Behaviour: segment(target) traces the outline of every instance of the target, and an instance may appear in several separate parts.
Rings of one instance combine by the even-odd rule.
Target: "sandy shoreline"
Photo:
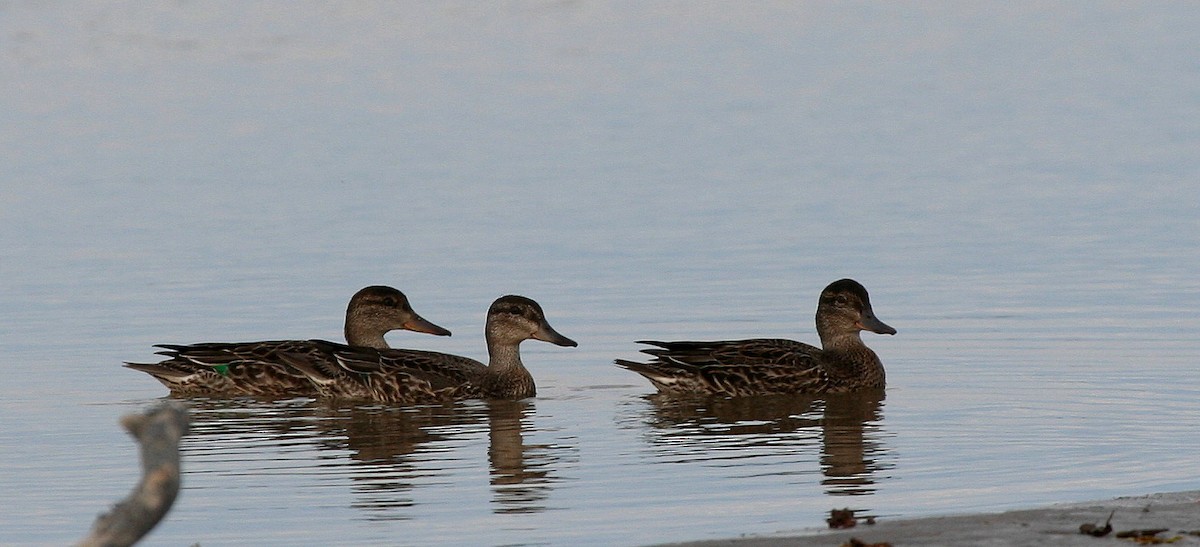
[[[1133,530],[1169,529],[1156,536],[1163,539],[1179,538],[1170,545],[1200,545],[1200,532],[1200,490],[1119,498],[1101,501],[1067,504],[995,513],[885,521],[872,525],[860,524],[852,529],[815,531],[812,535],[761,536],[669,544],[675,546],[698,547],[734,546],[739,547],[771,547],[840,546],[856,538],[868,544],[886,542],[896,546],[1059,546],[1138,545],[1135,541],[1118,539],[1118,532]],[[1094,523],[1101,526],[1114,510],[1111,533],[1099,538],[1081,534],[1078,529],[1082,523]]]

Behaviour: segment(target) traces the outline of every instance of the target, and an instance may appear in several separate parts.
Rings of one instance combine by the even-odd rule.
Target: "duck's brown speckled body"
[[[641,351],[655,357],[652,361],[644,363],[617,359],[616,364],[645,376],[661,393],[736,396],[796,393],[812,394],[853,391],[885,387],[885,372],[879,357],[861,341],[860,332],[866,330],[882,334],[895,334],[896,330],[875,318],[866,289],[853,279],[843,279],[832,283],[822,291],[816,314],[816,324],[822,347],[784,339],[756,339],[704,342],[639,342],[657,347]]]
[[[389,348],[384,336],[388,331],[400,329],[439,335],[450,335],[449,331],[425,320],[413,310],[405,295],[394,288],[383,286],[370,286],[358,291],[348,303],[344,332],[349,346],[320,340],[287,340],[223,343],[202,343],[187,345],[157,345],[167,359],[155,364],[126,363],[127,367],[150,374],[178,396],[232,396],[245,395],[274,397],[315,395],[317,390],[308,377],[285,363],[281,356],[288,355],[290,360],[325,361],[333,358],[333,352],[339,348],[362,347],[382,350]]]

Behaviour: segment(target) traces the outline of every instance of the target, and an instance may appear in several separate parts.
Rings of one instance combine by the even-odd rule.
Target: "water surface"
[[[171,4],[150,9],[116,1],[77,6],[31,3],[0,4],[0,317],[0,361],[0,482],[14,501],[0,511],[0,543],[63,544],[83,535],[93,518],[137,481],[136,450],[116,420],[159,401],[165,389],[119,363],[152,359],[152,344],[339,336],[346,299],[363,285],[388,283],[405,291],[420,314],[455,331],[450,339],[394,332],[392,344],[483,358],[482,323],[489,302],[508,292],[533,297],[578,349],[526,342],[523,357],[539,383],[537,399],[399,408],[297,400],[191,400],[194,433],[184,439],[184,492],[148,543],[158,545],[632,544],[798,531],[822,526],[828,509],[847,506],[887,519],[1200,488],[1195,404],[1200,390],[1200,217],[1195,202],[1200,163],[1199,11],[1186,4],[1054,4],[1026,7],[759,4],[731,12],[724,5],[566,3],[326,5]],[[861,280],[896,337],[866,336],[889,370],[886,396],[677,401],[656,398],[647,382],[610,362],[637,357],[635,339],[786,337],[815,343],[812,316],[820,288],[841,276]]]

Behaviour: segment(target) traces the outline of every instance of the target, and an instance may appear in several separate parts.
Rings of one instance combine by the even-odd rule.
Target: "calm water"
[[[136,449],[116,421],[159,401],[165,389],[119,363],[152,358],[152,343],[338,337],[348,295],[367,284],[391,284],[406,291],[419,313],[456,333],[450,339],[396,332],[392,344],[481,357],[483,311],[501,293],[530,295],[578,349],[529,342],[522,349],[540,388],[535,400],[407,408],[332,405],[310,400],[191,400],[194,434],[184,439],[184,492],[148,545],[634,544],[800,531],[820,527],[829,508],[852,507],[887,519],[1200,488],[1200,208],[1200,35],[1200,10],[1188,3],[1095,3],[972,7],[761,3],[731,11],[724,4],[567,2],[340,4],[92,4],[0,3],[0,364],[8,374],[0,386],[0,544],[67,544],[137,480]],[[637,355],[633,340],[781,336],[813,342],[814,299],[825,283],[848,275],[867,285],[880,318],[900,330],[896,337],[865,336],[889,369],[887,396],[682,402],[657,399],[646,381],[610,364]]]

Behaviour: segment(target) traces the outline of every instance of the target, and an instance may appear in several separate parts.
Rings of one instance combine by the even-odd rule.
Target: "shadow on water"
[[[485,450],[480,446],[486,430],[490,490],[495,513],[532,513],[542,511],[557,479],[554,470],[563,446],[525,443],[525,436],[532,432],[536,408],[534,401],[475,401],[411,407],[342,404],[306,399],[271,401],[248,399],[223,400],[198,398],[187,400],[193,414],[192,434],[185,439],[184,452],[190,463],[184,472],[263,480],[272,475],[313,475],[322,487],[348,484],[353,495],[352,507],[362,512],[368,520],[404,520],[413,518],[411,509],[417,505],[417,492],[425,488],[424,497],[444,502],[451,493],[439,493],[465,469],[472,468]]]
[[[882,429],[884,395],[882,391],[812,396],[798,395],[731,398],[674,398],[656,394],[645,397],[651,408],[646,437],[663,459],[680,463],[694,462],[743,471],[751,468],[748,460],[757,460],[753,468],[762,473],[781,476],[812,475],[819,471],[804,463],[817,454],[822,487],[829,496],[860,496],[874,494],[877,474],[893,466],[886,459],[885,435]]]

